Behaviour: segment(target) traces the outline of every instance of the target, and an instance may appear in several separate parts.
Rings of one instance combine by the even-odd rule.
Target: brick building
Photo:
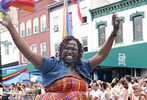
[[[37,0],[36,2],[37,8],[37,12],[35,13],[30,12],[19,9],[18,12],[18,30],[20,34],[20,36],[24,38],[24,40],[25,40],[32,51],[39,53],[45,56],[50,56],[50,42],[49,23],[49,14],[48,5],[49,5],[55,2],[54,0]],[[20,64],[28,63],[30,61],[27,61],[25,57],[20,53],[19,52],[20,58]]]

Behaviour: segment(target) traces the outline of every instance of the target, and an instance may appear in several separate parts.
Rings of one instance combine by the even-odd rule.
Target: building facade
[[[90,35],[91,31],[91,27],[90,25],[91,21],[91,17],[89,11],[89,10],[91,6],[91,0],[79,0],[76,2],[79,2],[80,7],[82,16],[84,20],[84,23],[81,22],[78,16],[77,5],[77,4],[72,3],[69,1],[68,9],[69,11],[70,21],[72,29],[72,35],[79,39],[84,46],[86,52],[87,50],[88,52],[88,36]],[[50,15],[50,38],[51,36],[50,40],[51,46],[50,49],[51,47],[51,56],[55,56],[56,52],[58,52],[58,46],[61,41],[62,41],[63,25],[63,0],[62,2],[58,2],[51,5],[49,5]]]
[[[1,24],[0,28],[1,26],[0,31],[0,33],[1,37],[0,35],[1,41],[1,56],[2,54],[1,59],[1,63],[3,68],[6,67],[8,67],[18,65],[19,58],[18,54],[18,50],[15,45],[8,30],[3,26]],[[13,23],[15,28],[16,28],[17,31],[18,27],[17,15],[18,17],[17,13],[17,9],[13,7],[11,7],[9,12],[7,13],[11,16],[12,16]]]
[[[90,35],[90,37],[93,41],[90,40],[92,45],[93,44],[95,43],[95,45],[91,46],[91,52],[88,52],[84,54],[84,58],[82,59],[87,59],[94,55],[101,47],[111,33],[113,28],[112,25],[112,13],[115,11],[122,20],[121,24],[120,25],[120,29],[113,45],[113,47],[110,53],[106,59],[100,64],[95,73],[95,78],[106,80],[106,81],[113,78],[114,77],[122,77],[126,74],[129,74],[135,77],[146,76],[147,76],[147,67],[146,58],[147,40],[146,31],[147,33],[146,26],[147,19],[146,17],[147,13],[145,9],[147,8],[147,4],[146,0],[122,0],[109,4],[96,8],[90,10],[91,15],[92,19],[92,35]]]
[[[50,35],[49,30],[50,26],[49,17],[50,17],[49,14],[48,5],[52,4],[55,1],[51,0],[39,0],[37,1],[36,2],[37,8],[37,12],[33,13],[19,9],[18,12],[18,22],[19,28],[18,28],[20,35],[27,43],[32,51],[35,52],[39,53],[44,56],[50,56]],[[20,52],[20,64],[26,63],[30,63],[29,62]]]
[[[0,75],[2,75],[2,68],[5,68],[13,66],[17,66],[19,63],[19,52],[13,41],[9,32],[4,26],[0,25]],[[16,29],[17,31],[18,29],[18,24],[17,17],[18,17],[17,13],[17,9],[13,7],[8,8],[11,10],[7,13],[11,16],[11,17],[13,21],[14,26]],[[0,76],[0,81],[2,81],[2,79]]]
[[[98,52],[110,35],[113,29],[112,22],[112,13],[115,11],[122,20],[118,34],[118,36],[116,37],[111,51],[107,58],[99,65],[98,66],[95,70],[92,78],[95,79],[99,79],[107,81],[111,81],[112,78],[116,77],[120,78],[127,74],[129,74],[135,77],[146,76],[147,70],[147,64],[145,60],[146,55],[145,51],[147,46],[146,29],[145,27],[147,23],[146,22],[147,18],[146,17],[146,7],[147,2],[144,0],[118,0],[114,2],[115,1],[107,0],[78,0],[83,18],[87,17],[86,18],[86,22],[82,24],[78,18],[78,17],[76,4],[71,3],[70,2],[68,7],[69,9],[70,20],[72,28],[72,32],[75,37],[79,39],[84,46],[85,54],[84,52],[83,60],[88,59]],[[62,40],[63,22],[63,2],[59,2],[48,6],[50,7],[49,8],[50,12],[50,22],[51,52],[51,56],[54,56],[58,50],[58,48],[57,50],[59,44]]]

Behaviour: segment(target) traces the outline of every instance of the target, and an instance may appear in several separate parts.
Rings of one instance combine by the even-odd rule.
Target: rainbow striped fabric
[[[87,88],[88,90],[87,83],[83,80],[85,79],[78,78],[71,75],[67,76],[54,82],[54,83],[49,86],[45,87],[46,94],[44,94],[41,100],[87,100],[86,94]]]
[[[63,32],[62,39],[63,39],[67,36],[72,35],[71,25],[69,16],[68,7],[68,0],[64,0],[64,6],[63,19]]]
[[[9,7],[11,6],[21,9],[31,12],[36,12],[36,8],[35,1],[33,0],[1,0],[0,5],[0,12],[2,8],[3,9],[6,11],[9,11]]]

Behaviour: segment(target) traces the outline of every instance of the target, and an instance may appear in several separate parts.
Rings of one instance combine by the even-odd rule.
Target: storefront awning
[[[8,79],[16,76],[20,74],[21,73],[27,72],[27,65],[18,65],[20,66],[15,66],[6,68],[2,68],[2,78],[3,80],[7,80]]]
[[[134,68],[147,68],[147,43],[140,43],[142,44],[138,44],[126,46],[120,47],[112,48],[108,56],[100,65],[101,66],[108,66],[119,67]],[[84,55],[82,59],[82,60],[91,58],[94,55],[99,51],[94,51],[92,52],[88,52],[84,53]]]
[[[28,72],[38,72],[37,68],[36,70],[33,64],[31,63],[26,64],[28,65]]]

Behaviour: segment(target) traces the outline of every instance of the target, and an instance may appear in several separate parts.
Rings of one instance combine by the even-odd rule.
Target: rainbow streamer
[[[71,2],[72,2],[76,4],[77,4],[78,14],[79,18],[83,24],[84,22],[84,20],[81,14],[80,9],[79,3],[74,0],[71,0]]]
[[[62,39],[63,39],[67,36],[72,35],[71,25],[69,16],[68,7],[68,0],[64,0],[64,6],[63,19],[63,34]]]
[[[36,12],[36,8],[35,1],[33,0],[1,0],[0,5],[0,12],[2,8],[3,9],[7,12],[8,10],[9,12],[9,7],[11,6],[21,9],[31,12]]]

